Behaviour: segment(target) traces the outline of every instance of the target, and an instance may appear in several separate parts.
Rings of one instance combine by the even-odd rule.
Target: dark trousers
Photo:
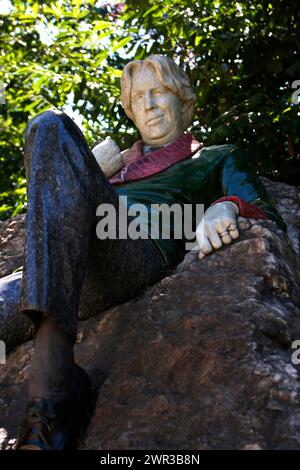
[[[129,300],[144,288],[156,282],[164,276],[166,272],[159,253],[149,239],[99,239],[96,234],[97,217],[96,210],[100,204],[109,203],[115,207],[118,233],[118,219],[119,197],[99,167],[80,130],[66,114],[50,110],[32,119],[27,128],[25,148],[25,165],[27,180],[28,204],[26,222],[26,244],[20,298],[19,309],[28,315],[37,326],[43,315],[48,315],[75,340],[78,314],[81,320],[96,314],[116,304]]]

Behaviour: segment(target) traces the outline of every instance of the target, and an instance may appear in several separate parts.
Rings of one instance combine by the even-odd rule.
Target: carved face
[[[131,107],[134,117],[134,121],[141,134],[144,143],[153,146],[161,146],[167,144],[178,137],[184,132],[184,128],[182,119],[183,103],[173,92],[168,89],[159,81],[154,66],[148,65],[134,69],[132,75],[131,100]]]

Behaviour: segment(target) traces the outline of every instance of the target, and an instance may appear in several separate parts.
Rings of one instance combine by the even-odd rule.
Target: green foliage
[[[119,82],[122,68],[130,58],[141,59],[152,53],[168,54],[183,66],[190,77],[198,95],[193,133],[208,145],[230,142],[239,144],[259,168],[262,174],[294,184],[300,184],[300,136],[299,105],[291,102],[293,81],[300,80],[299,24],[300,10],[295,1],[267,1],[161,0],[142,1],[128,0],[123,4],[76,0],[24,1],[14,0],[10,14],[0,14],[0,81],[6,85],[6,104],[0,104],[0,218],[23,211],[25,202],[25,179],[22,156],[25,127],[30,118],[46,109],[54,106],[72,115],[81,127],[90,144],[110,134],[122,148],[127,148],[137,137],[137,132],[124,114],[119,99]]]
[[[249,159],[258,165],[262,174],[294,184],[300,184],[300,120],[299,105],[291,103],[292,83],[300,77],[300,9],[296,1],[243,1],[219,0],[185,1],[179,0],[142,2],[134,0],[128,2],[125,25],[130,25],[135,18],[139,18],[135,24],[146,32],[141,38],[135,54],[137,58],[142,58],[150,53],[166,53],[172,56],[185,68],[197,92],[198,98],[193,133],[208,145],[220,144],[228,142],[238,144],[248,153]]]

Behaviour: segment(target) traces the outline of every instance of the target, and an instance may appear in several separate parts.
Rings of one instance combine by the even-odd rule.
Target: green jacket
[[[181,161],[158,173],[136,181],[131,181],[115,187],[119,195],[127,196],[128,207],[135,203],[143,203],[151,211],[150,204],[166,204],[171,205],[175,203],[184,204],[204,204],[206,208],[215,201],[224,196],[236,196],[245,201],[261,208],[269,218],[275,221],[282,229],[286,230],[285,224],[268,197],[266,192],[257,175],[241,151],[237,146],[229,144],[227,145],[217,145],[203,148],[190,158]],[[186,253],[185,245],[186,239],[177,240],[172,238],[168,240],[160,238],[152,240],[161,255],[166,266],[173,266],[182,260]],[[144,216],[144,226],[150,223],[149,213]]]

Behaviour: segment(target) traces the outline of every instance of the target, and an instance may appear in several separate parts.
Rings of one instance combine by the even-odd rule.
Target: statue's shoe
[[[80,366],[76,365],[73,384],[67,395],[61,401],[54,401],[43,398],[34,399],[27,403],[25,416],[20,426],[20,431],[16,446],[16,450],[58,450],[71,449],[75,447],[79,432],[86,423],[90,417],[92,408],[92,395],[90,379]]]

